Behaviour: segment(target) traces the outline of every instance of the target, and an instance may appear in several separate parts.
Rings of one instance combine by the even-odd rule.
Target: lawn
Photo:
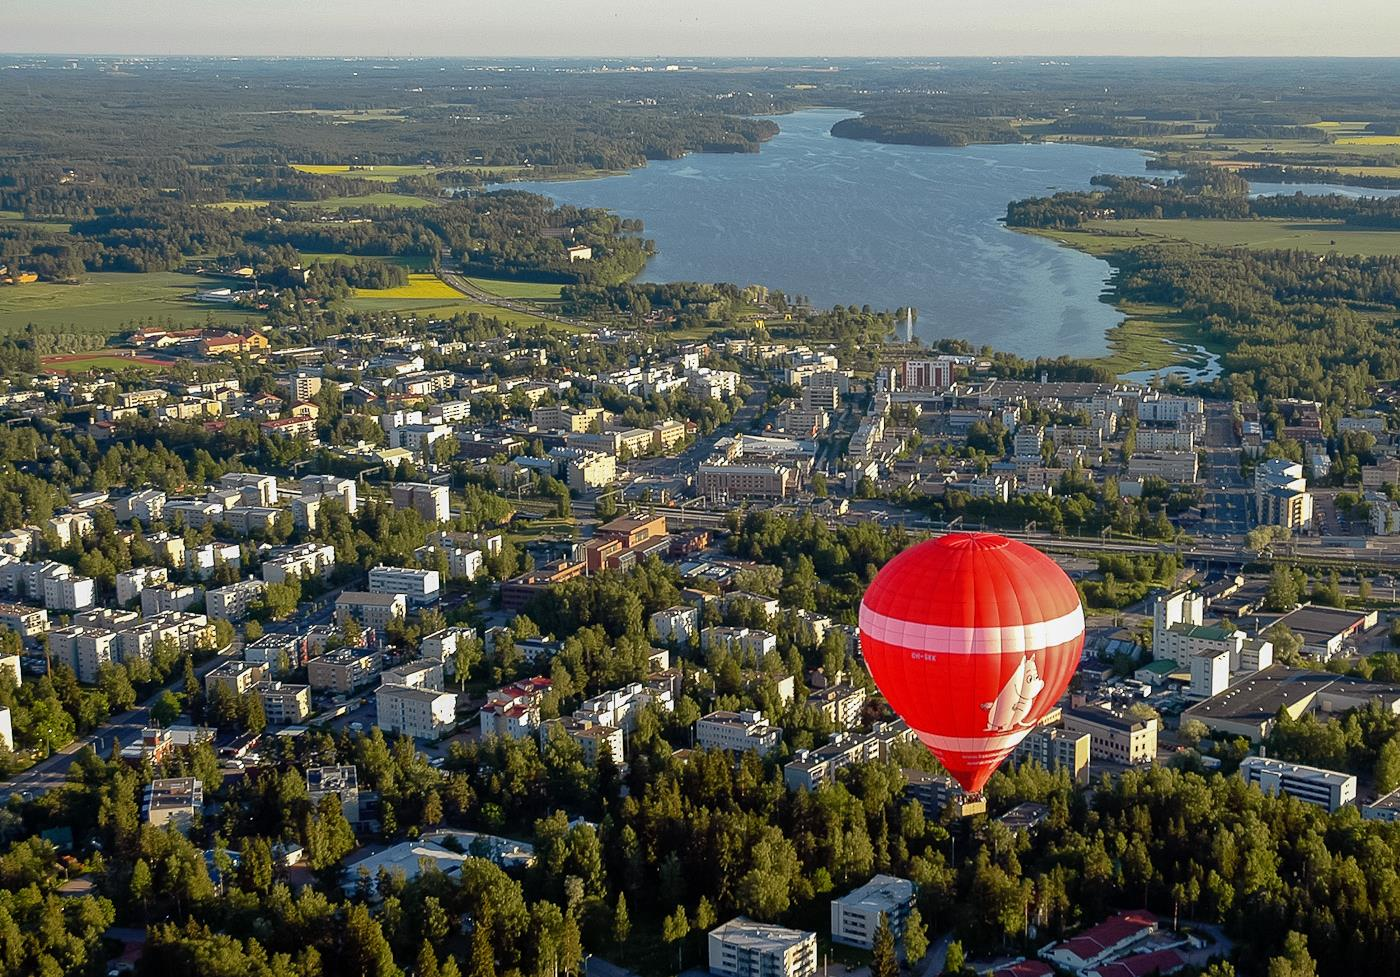
[[[110,335],[147,320],[195,325],[212,324],[231,327],[262,320],[258,314],[223,308],[212,308],[189,301],[186,297],[199,288],[217,284],[206,279],[170,272],[142,274],[94,273],[77,285],[42,283],[0,288],[0,336],[20,332],[30,323],[49,332],[70,329],[76,332]]]

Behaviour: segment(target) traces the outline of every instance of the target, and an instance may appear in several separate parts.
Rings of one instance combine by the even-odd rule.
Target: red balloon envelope
[[[874,680],[893,707],[967,792],[980,792],[993,771],[1061,698],[1080,660],[1084,636],[1083,610],[1075,587],[1058,565],[1034,548],[995,534],[957,533],[921,543],[900,553],[881,570],[863,598],[859,615],[862,654]]]

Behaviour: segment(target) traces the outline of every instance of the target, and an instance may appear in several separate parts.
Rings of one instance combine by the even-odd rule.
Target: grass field
[[[149,357],[133,355],[120,355],[116,353],[103,351],[90,353],[47,356],[41,358],[41,365],[44,370],[55,372],[83,372],[95,369],[115,370],[132,369],[151,371],[165,370],[169,364],[163,361]]]
[[[379,207],[417,208],[437,206],[437,201],[427,198],[388,192],[339,197],[333,197],[315,201],[292,201],[293,206],[341,210],[372,206]]]
[[[1277,249],[1369,256],[1400,255],[1400,231],[1349,228],[1339,223],[1285,221],[1281,220],[1141,220],[1090,221],[1083,230],[1043,229],[1032,232],[1094,255],[1103,256],[1135,245],[1155,241],[1176,240],[1212,247],[1241,246],[1260,250]]]
[[[40,283],[0,289],[0,335],[17,333],[30,323],[50,331],[70,329],[76,332],[109,335],[131,325],[149,320],[195,325],[212,324],[231,327],[261,320],[261,315],[224,308],[215,309],[192,303],[185,298],[197,289],[215,283],[193,276],[168,272],[144,274],[95,273],[76,285]]]
[[[557,284],[524,282],[509,280],[468,277],[466,281],[486,294],[502,298],[518,299],[535,302],[551,303],[559,300],[562,286]]]
[[[1151,237],[1175,239],[1208,246],[1242,246],[1254,249],[1287,249],[1308,251],[1321,254],[1331,252],[1364,256],[1400,255],[1400,231],[1350,228],[1344,225],[1322,222],[1297,222],[1281,220],[1164,220],[1133,220],[1092,222],[1089,226],[1095,230],[1110,230]]]
[[[206,206],[224,210],[254,209],[264,207],[269,205],[271,201],[263,200],[230,200],[207,204]]]

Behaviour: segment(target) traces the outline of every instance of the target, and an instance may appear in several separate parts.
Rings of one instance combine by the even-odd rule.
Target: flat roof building
[[[901,939],[905,922],[914,903],[915,887],[911,881],[887,875],[875,875],[866,884],[831,902],[831,938],[834,942],[869,950],[873,948],[874,939],[882,916],[887,918],[896,940]]]
[[[188,832],[194,817],[203,810],[203,793],[201,781],[192,777],[156,779],[144,789],[142,805],[142,820],[156,827],[171,825],[183,832]]]
[[[1094,758],[1133,764],[1151,763],[1156,759],[1158,724],[1157,718],[1143,719],[1116,714],[1104,709],[1088,708],[1068,711],[1064,714],[1064,728],[1071,733],[1087,733],[1090,737],[1090,752]]]
[[[1357,778],[1350,774],[1268,758],[1252,756],[1241,761],[1239,772],[1246,782],[1257,785],[1266,794],[1285,794],[1333,812],[1356,799]]]
[[[713,928],[707,935],[709,971],[717,977],[814,977],[817,970],[816,934],[771,924],[755,922],[741,916]]]
[[[1190,707],[1182,714],[1182,720],[1198,719],[1214,732],[1243,736],[1257,742],[1265,738],[1271,730],[1281,708],[1294,720],[1310,712],[1335,713],[1363,707],[1373,702],[1391,715],[1400,715],[1400,686],[1330,673],[1292,668],[1279,664],[1260,671],[1211,698]]]

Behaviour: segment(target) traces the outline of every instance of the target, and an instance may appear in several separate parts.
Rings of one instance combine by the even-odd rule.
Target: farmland
[[[386,183],[392,183],[404,177],[416,177],[430,175],[436,172],[436,168],[429,165],[378,165],[370,167],[359,167],[348,164],[292,164],[292,168],[300,172],[315,175],[328,175],[347,176],[363,180]]]
[[[485,316],[491,316],[519,327],[554,325],[550,320],[523,310],[507,309],[466,296],[434,276],[427,274],[412,274],[408,285],[397,288],[380,290],[358,289],[348,304],[351,309],[359,312],[415,314],[435,318],[446,318],[457,315],[476,313]],[[509,285],[518,284],[491,281],[489,285]],[[556,295],[558,286],[552,286]]]
[[[142,274],[90,273],[81,284],[38,283],[0,289],[0,335],[15,334],[31,323],[43,331],[111,335],[144,321],[198,325],[212,324],[231,327],[259,320],[259,315],[226,308],[213,308],[195,304],[186,299],[195,289],[215,283],[195,277],[171,272]]]

